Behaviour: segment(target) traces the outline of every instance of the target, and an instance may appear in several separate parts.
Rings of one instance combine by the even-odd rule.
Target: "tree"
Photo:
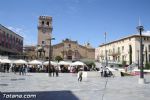
[[[133,46],[129,45],[129,63],[131,66],[132,62],[132,47]]]
[[[144,70],[145,69],[150,69],[150,63],[146,63],[145,66]]]
[[[125,67],[126,65],[126,61],[122,61],[122,67]]]
[[[145,48],[145,59],[146,63],[145,64],[145,68],[148,69],[150,68],[150,63],[149,65],[148,60],[147,55],[148,57],[147,52],[147,48]]]
[[[146,58],[145,56],[146,65],[148,63],[148,59],[147,55],[148,57],[147,52],[147,48],[145,48],[146,50],[145,49],[145,54]]]
[[[64,59],[60,56],[56,56],[55,59],[55,60],[59,62],[60,61]]]
[[[94,62],[92,61],[85,61],[87,62],[84,62],[88,67],[90,70],[91,68],[96,66]]]

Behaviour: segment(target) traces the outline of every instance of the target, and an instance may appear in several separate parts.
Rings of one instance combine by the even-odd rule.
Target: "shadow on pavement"
[[[145,84],[150,84],[150,82],[145,82]]]
[[[64,91],[48,91],[32,92],[0,92],[0,100],[79,100],[79,98],[77,98],[71,91],[67,91],[68,90]]]

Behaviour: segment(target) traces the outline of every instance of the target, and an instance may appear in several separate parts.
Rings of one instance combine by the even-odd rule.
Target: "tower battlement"
[[[49,19],[47,20],[52,20],[52,17],[50,16],[39,16],[39,20],[44,20]]]

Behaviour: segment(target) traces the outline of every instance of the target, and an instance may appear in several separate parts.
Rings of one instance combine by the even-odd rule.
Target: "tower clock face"
[[[46,33],[46,29],[45,28],[41,30],[43,31],[41,32]]]

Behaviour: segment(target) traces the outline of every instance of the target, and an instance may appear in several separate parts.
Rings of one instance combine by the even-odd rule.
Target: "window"
[[[46,44],[45,43],[45,41],[42,41],[42,45]]]
[[[120,62],[120,56],[118,56],[118,62]]]
[[[124,46],[122,46],[122,52],[124,52]]]
[[[7,40],[9,38],[9,34],[7,32]]]
[[[144,44],[142,44],[142,48],[144,51]]]
[[[118,53],[120,53],[120,47],[118,47]]]
[[[42,21],[42,25],[44,25],[44,21]]]
[[[48,27],[49,26],[49,22],[47,22]]]
[[[69,44],[68,47],[71,48],[71,44]]]
[[[150,45],[148,45],[148,50],[150,53]]]
[[[1,42],[2,47],[4,47],[4,41]]]
[[[143,63],[145,60],[145,58],[144,60],[145,56],[143,53]]]
[[[113,47],[113,53],[115,53],[115,49]]]
[[[150,53],[149,55],[149,63],[150,61]]]
[[[132,38],[129,38],[129,42],[131,39]]]

